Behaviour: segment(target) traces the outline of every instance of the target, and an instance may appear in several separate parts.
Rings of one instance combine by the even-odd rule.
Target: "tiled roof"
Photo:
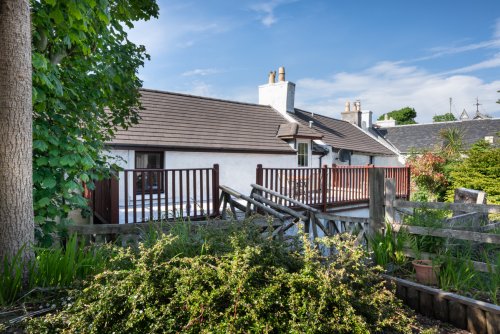
[[[414,150],[420,151],[425,150],[440,149],[444,143],[440,133],[445,129],[456,128],[463,133],[463,143],[465,148],[469,147],[474,143],[486,136],[497,136],[500,131],[500,119],[480,119],[478,120],[468,120],[448,122],[442,122],[427,124],[404,125],[377,129],[379,133],[402,153],[408,153]]]
[[[127,130],[120,130],[110,144],[114,146],[151,146],[169,148],[194,149],[205,149],[227,151],[252,151],[282,153],[292,153],[296,152],[286,142],[276,137],[279,126],[288,121],[275,110],[268,106],[223,100],[182,94],[141,89],[141,99],[144,110],[140,111],[141,119],[138,124],[131,127]],[[297,132],[311,134],[310,129],[301,129]]]
[[[348,122],[320,115],[311,113],[300,109],[295,109],[295,113],[290,115],[294,117],[303,125],[308,126],[310,121],[312,121],[312,129],[323,134],[323,141],[336,149],[344,149],[376,155],[395,155],[395,153],[387,148],[372,137],[356,126]]]

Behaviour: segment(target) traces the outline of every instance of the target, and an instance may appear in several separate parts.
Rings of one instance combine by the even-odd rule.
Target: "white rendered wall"
[[[244,194],[249,194],[251,190],[250,184],[255,183],[256,171],[257,164],[262,164],[264,168],[268,167],[285,168],[297,167],[297,156],[294,154],[274,154],[230,153],[198,152],[165,152],[165,168],[193,168],[212,167],[215,163],[219,164],[219,184],[226,185]]]
[[[375,166],[388,167],[403,167],[405,163],[401,163],[401,162],[398,156],[375,156],[373,161]]]
[[[351,157],[351,165],[356,166],[363,166],[369,164],[370,164],[370,156],[368,155],[356,154],[352,154]]]
[[[255,182],[257,164],[261,164],[265,167],[288,168],[297,167],[297,154],[274,154],[230,153],[200,152],[186,152],[166,151],[164,154],[164,169],[210,168],[215,164],[219,164],[219,184],[226,185],[244,194],[249,194],[251,190],[250,184]],[[121,157],[122,161],[117,160],[117,162],[123,169],[131,169],[135,168],[134,164],[135,158],[135,152],[131,150],[112,150],[111,154]],[[121,171],[119,183],[119,202],[123,205],[125,196],[124,187],[124,173]],[[132,174],[130,172],[128,183],[131,188],[133,183]],[[131,189],[129,192],[129,199],[132,195]]]

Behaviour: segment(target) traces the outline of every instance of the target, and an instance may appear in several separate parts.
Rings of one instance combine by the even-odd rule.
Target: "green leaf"
[[[43,166],[47,166],[48,164],[48,158],[43,156],[41,157],[37,157],[34,159],[35,163],[35,165],[40,167]]]
[[[37,202],[37,206],[40,207],[45,207],[49,205],[50,203],[50,199],[49,197],[45,197],[41,199]]]
[[[42,152],[47,150],[48,148],[48,146],[46,142],[39,140],[35,140],[33,143],[33,148],[38,150],[42,151]]]
[[[63,23],[64,21],[64,16],[61,10],[59,8],[50,12],[50,17],[53,18],[55,23],[58,24],[58,25]]]
[[[35,69],[40,70],[46,70],[47,68],[47,60],[44,56],[37,52],[34,52],[32,56],[32,64]]]
[[[44,178],[41,185],[43,186],[41,187],[52,189],[50,188],[54,188],[56,184],[56,181],[54,177],[47,177],[45,178]]]

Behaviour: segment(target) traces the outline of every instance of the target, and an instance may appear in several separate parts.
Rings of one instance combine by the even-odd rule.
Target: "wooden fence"
[[[324,166],[320,168],[265,168],[258,164],[256,171],[256,184],[264,187],[306,204],[326,211],[328,208],[347,204],[364,203],[369,202],[369,169],[379,169],[383,170],[385,177],[394,179],[396,183],[397,197],[409,199],[410,189],[410,172],[408,167],[376,167],[372,165],[364,166]],[[293,206],[292,202],[283,202],[284,205]]]
[[[411,235],[428,236],[458,240],[464,240],[479,244],[491,244],[500,245],[500,234],[490,232],[499,227],[499,223],[490,223],[486,221],[479,225],[473,222],[474,217],[480,216],[485,217],[489,214],[500,214],[500,205],[494,205],[465,203],[413,202],[402,200],[397,200],[395,196],[396,189],[394,180],[385,180],[385,217],[387,222],[392,225],[393,231],[397,233],[403,230]],[[410,307],[426,315],[445,321],[450,322],[459,328],[466,329],[473,333],[500,333],[500,306],[487,303],[464,297],[397,278],[389,278],[397,284],[397,295]],[[414,209],[426,209],[449,210],[459,214],[444,220],[442,226],[433,227],[405,225],[399,216],[413,214]],[[496,269],[495,265],[477,261],[470,261],[476,271],[483,272],[491,272]],[[424,259],[434,257],[437,255],[424,252],[419,252],[418,256]],[[413,258],[417,256],[410,248],[404,250],[406,256]],[[470,228],[464,224],[464,217],[472,222]]]

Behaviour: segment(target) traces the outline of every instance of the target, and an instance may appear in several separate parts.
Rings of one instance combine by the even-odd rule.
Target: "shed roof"
[[[497,118],[493,119],[484,119],[442,122],[426,124],[403,125],[392,127],[380,128],[376,130],[402,153],[408,153],[414,150],[420,151],[427,150],[440,149],[443,144],[443,139],[440,133],[444,130],[454,128],[459,129],[463,134],[463,143],[465,148],[469,148],[475,142],[488,136],[496,137],[500,131],[500,119]]]
[[[323,134],[323,140],[326,144],[338,149],[345,149],[365,153],[372,155],[395,155],[395,153],[380,143],[375,139],[356,126],[348,122],[316,114],[301,110],[296,108],[295,113],[291,115],[297,119],[303,125],[309,125],[309,122],[312,121],[312,129]]]
[[[141,89],[141,100],[144,110],[140,111],[141,120],[135,125],[126,130],[119,130],[110,145],[115,146],[154,147],[181,149],[193,149],[229,151],[250,151],[266,153],[295,153],[294,149],[283,140],[276,137],[280,125],[287,122],[285,118],[269,106],[231,101],[197,96],[146,89]],[[309,136],[320,139],[322,135],[300,125],[296,135]]]

